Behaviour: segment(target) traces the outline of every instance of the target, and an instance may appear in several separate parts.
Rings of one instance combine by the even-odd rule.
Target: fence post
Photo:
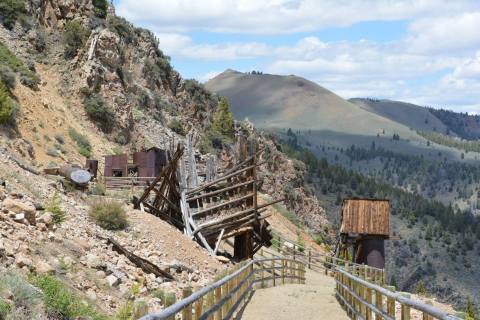
[[[395,301],[393,298],[389,297],[387,297],[387,314],[392,317],[395,317]],[[393,286],[387,286],[386,288],[391,291],[394,292],[396,291],[396,288]]]
[[[401,304],[401,320],[410,320],[411,313],[410,312],[410,306],[405,305]],[[407,298],[410,298],[410,294],[403,292],[402,291],[401,295]]]
[[[276,286],[275,267],[275,261],[273,258],[271,261],[272,274],[273,278],[273,284],[274,288]]]
[[[309,249],[308,254],[308,269],[311,269],[311,249]]]
[[[221,294],[222,289],[221,286],[216,288],[215,289],[215,304],[219,303],[222,297],[222,292]],[[215,320],[222,320],[222,308],[219,308],[216,313],[215,316]]]
[[[286,284],[285,283],[285,273],[286,261],[282,259],[281,262],[282,262],[281,277],[282,285]]]
[[[264,262],[262,259],[261,263],[261,267],[260,265],[261,271],[261,288],[265,288],[264,279],[265,278],[264,275]]]
[[[295,260],[296,256],[296,246],[297,245],[293,244],[293,260]]]
[[[176,303],[176,297],[175,293],[168,293],[170,294],[166,294],[165,303],[165,308],[166,308]],[[175,316],[171,316],[173,317],[168,318],[168,320],[174,320],[175,318]],[[171,296],[171,300],[170,298]]]
[[[378,309],[384,311],[383,306],[383,295],[379,292],[375,290],[375,305],[377,308]],[[375,320],[382,320],[382,319],[381,315],[377,314],[375,314]]]
[[[372,302],[372,289],[368,288],[370,287],[365,287],[366,302],[367,301],[371,306]],[[366,305],[366,320],[372,320],[372,311],[370,308],[370,306]],[[367,281],[371,282],[372,280],[372,279],[368,277],[367,280]]]
[[[424,320],[433,320],[433,316],[430,315],[424,312],[423,311],[422,318]],[[426,300],[426,304],[431,305],[433,305],[432,301],[428,300],[427,302]]]
[[[199,297],[195,303],[194,306],[194,319],[197,320],[199,319],[203,312],[203,305],[204,299],[203,297]],[[201,288],[196,286],[195,291],[197,291]]]
[[[182,320],[191,320],[192,318],[192,305],[187,305],[182,311]],[[192,294],[192,292],[191,288],[187,287],[182,290],[182,298],[184,299],[188,297]]]

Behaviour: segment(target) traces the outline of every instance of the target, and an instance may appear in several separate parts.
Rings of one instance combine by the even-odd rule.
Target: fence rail
[[[248,300],[250,293],[257,287],[264,288],[268,286],[276,286],[277,284],[294,283],[305,283],[305,264],[299,261],[287,258],[267,258],[253,260],[235,270],[230,274],[218,281],[193,293],[188,290],[184,290],[184,298],[176,303],[157,313],[151,313],[141,318],[141,320],[160,320],[167,319],[198,320],[207,320],[231,319],[244,307]]]
[[[345,308],[349,316],[353,319],[359,319],[366,320],[375,319],[396,320],[396,308],[397,302],[400,306],[400,320],[411,320],[411,309],[415,309],[422,313],[423,320],[431,320],[435,319],[442,320],[460,320],[460,318],[450,315],[426,303],[416,300],[410,299],[409,293],[397,293],[393,291],[395,287],[389,287],[385,288],[373,282],[371,278],[365,276],[365,274],[357,271],[355,267],[347,264],[345,267],[337,267],[335,272],[336,288],[336,294],[339,301]]]
[[[143,188],[147,187],[148,183],[152,182],[156,177],[105,177],[105,187],[108,189],[130,189],[135,187],[139,187]]]
[[[362,264],[357,264],[344,259],[339,258],[323,253],[317,251],[311,248],[299,245],[276,234],[273,238],[277,240],[274,242],[273,249],[283,256],[288,257],[303,262],[307,267],[309,269],[316,271],[324,271],[327,275],[329,270],[333,270],[338,266],[342,266],[349,265],[373,280],[377,283],[384,284],[386,283],[386,274],[385,269],[378,268]],[[288,243],[288,247],[284,245]]]

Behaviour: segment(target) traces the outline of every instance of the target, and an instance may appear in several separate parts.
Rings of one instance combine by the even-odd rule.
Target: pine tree
[[[217,132],[229,138],[233,138],[234,134],[234,119],[229,107],[229,101],[225,98],[221,98],[218,109],[214,117],[212,125],[212,129]]]
[[[466,312],[467,318],[465,319],[470,320],[474,320],[476,319],[475,312],[475,308],[473,303],[471,299],[469,298],[468,297],[467,302]]]
[[[4,124],[9,121],[12,115],[13,111],[13,105],[11,99],[7,90],[4,84],[0,80],[0,124]]]

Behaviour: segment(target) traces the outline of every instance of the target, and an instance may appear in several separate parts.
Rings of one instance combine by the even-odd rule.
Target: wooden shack
[[[342,207],[342,216],[340,232],[342,234],[377,235],[387,238],[389,237],[389,223],[390,207],[389,200],[379,199],[355,199],[344,199]]]
[[[130,158],[127,154],[113,155],[109,155],[105,156],[105,160],[104,177],[156,177],[167,163],[167,151],[154,147],[147,150],[133,153]]]
[[[385,262],[385,257],[384,240],[389,238],[390,232],[389,222],[390,208],[389,200],[383,199],[368,199],[348,198],[343,201],[341,215],[340,240],[338,253],[343,252],[343,256],[349,256],[348,252],[349,250],[354,262],[361,264],[366,264],[373,267],[384,268]]]

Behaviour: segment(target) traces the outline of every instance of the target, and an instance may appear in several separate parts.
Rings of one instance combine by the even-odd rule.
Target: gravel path
[[[264,289],[260,289],[256,291],[245,309],[241,319],[246,320],[289,320],[296,319],[300,320],[326,319],[345,320],[349,319],[343,309],[341,308],[334,295],[334,291],[335,283],[333,278],[311,271],[307,271],[306,276],[306,284],[290,284]]]

